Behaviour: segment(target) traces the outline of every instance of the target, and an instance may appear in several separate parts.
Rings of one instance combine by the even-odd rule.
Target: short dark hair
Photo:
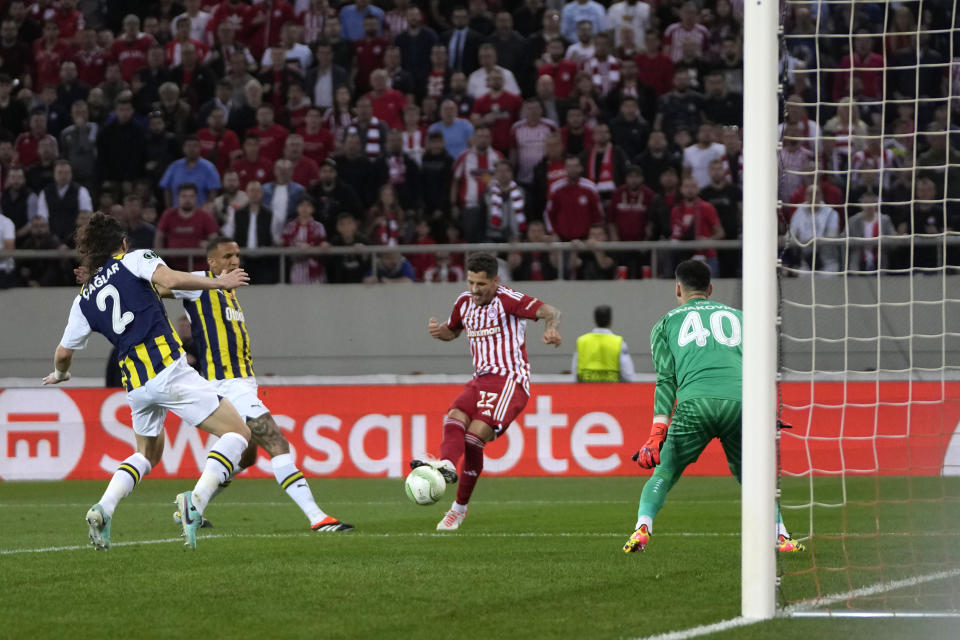
[[[220,244],[229,243],[234,243],[237,241],[233,238],[228,236],[222,235],[217,235],[209,240],[206,245],[206,251],[208,255],[215,250]]]
[[[711,273],[710,268],[703,260],[690,259],[682,261],[676,268],[675,275],[677,280],[685,292],[706,292],[711,283]]]
[[[183,143],[184,145],[189,142],[198,142],[199,144],[200,140],[199,137],[195,134],[189,134],[184,137]]]
[[[493,278],[498,275],[499,264],[495,257],[487,253],[475,253],[468,258],[466,266],[468,272],[479,273],[485,273],[487,277]]]
[[[612,321],[612,308],[608,305],[599,305],[594,310],[594,321],[596,326],[600,328],[610,328]]]
[[[186,182],[179,185],[177,191],[178,194],[184,192],[182,191],[191,190],[196,193],[199,191],[195,183],[190,182]]]

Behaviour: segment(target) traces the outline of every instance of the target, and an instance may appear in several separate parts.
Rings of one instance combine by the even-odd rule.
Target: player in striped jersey
[[[193,491],[177,495],[176,504],[184,516],[182,524],[187,545],[194,549],[203,511],[218,486],[230,477],[249,441],[250,431],[229,400],[221,399],[214,385],[200,377],[186,362],[182,345],[158,296],[155,285],[171,289],[232,290],[247,283],[248,275],[238,268],[216,280],[172,270],[151,250],[128,251],[128,241],[118,221],[99,211],[77,231],[77,247],[83,269],[77,273],[84,282],[79,295],[73,301],[67,326],[54,355],[54,371],[43,379],[43,384],[56,384],[70,379],[69,370],[75,350],[84,348],[92,331],[103,335],[116,347],[131,410],[137,451],[119,465],[100,501],[85,514],[91,542],[98,551],[110,548],[111,519],[118,502],[128,495],[161,459],[164,443],[163,424],[169,409],[186,422],[221,438],[207,456],[203,472]]]
[[[181,299],[190,319],[192,336],[198,351],[198,359],[203,377],[214,382],[218,393],[232,402],[251,429],[252,439],[234,469],[231,477],[222,482],[211,498],[228,486],[233,476],[256,463],[258,445],[271,456],[274,474],[279,485],[301,509],[308,519],[312,530],[320,532],[350,531],[355,527],[328,515],[317,505],[303,474],[296,466],[288,443],[269,411],[258,398],[249,339],[243,312],[234,290],[171,290],[159,288],[161,295]],[[207,246],[208,271],[193,272],[199,277],[216,280],[224,278],[240,266],[240,248],[232,238],[221,236],[212,239]],[[179,521],[179,511],[173,517]]]
[[[440,460],[434,461],[411,460],[410,467],[415,468],[429,464],[440,472],[449,485],[457,482],[456,464],[462,456],[464,460],[455,502],[437,526],[438,531],[458,530],[466,515],[468,502],[483,468],[483,446],[503,433],[524,408],[528,400],[530,370],[525,345],[526,319],[545,320],[544,343],[558,347],[562,344],[559,329],[560,311],[537,299],[500,285],[497,260],[489,254],[474,254],[467,262],[469,290],[459,296],[448,320],[442,324],[431,317],[427,327],[432,338],[445,341],[454,340],[466,329],[475,368],[474,378],[454,401],[444,420]]]

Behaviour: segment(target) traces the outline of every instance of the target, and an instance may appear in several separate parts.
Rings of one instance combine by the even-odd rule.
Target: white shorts
[[[248,377],[219,380],[215,381],[217,393],[230,401],[244,420],[244,421],[259,417],[269,412],[267,408],[258,397],[258,386],[255,377]]]
[[[192,368],[187,364],[185,357],[181,357],[143,385],[129,392],[128,399],[131,408],[134,433],[142,436],[155,437],[161,434],[168,409],[172,411],[188,425],[195,426],[207,419],[219,407],[220,399],[216,387],[212,382],[204,379]]]

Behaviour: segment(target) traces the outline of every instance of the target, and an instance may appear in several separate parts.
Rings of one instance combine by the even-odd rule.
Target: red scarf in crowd
[[[612,154],[613,145],[609,143],[603,153],[599,173],[597,173],[596,162],[596,149],[591,150],[588,161],[588,166],[587,177],[596,184],[598,192],[607,193],[612,192],[615,188]]]

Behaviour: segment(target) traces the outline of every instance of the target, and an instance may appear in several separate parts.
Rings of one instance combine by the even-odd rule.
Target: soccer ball
[[[421,466],[412,470],[405,480],[405,493],[411,501],[419,505],[425,506],[435,504],[443,495],[446,488],[446,483],[442,475],[435,469],[429,466]]]

